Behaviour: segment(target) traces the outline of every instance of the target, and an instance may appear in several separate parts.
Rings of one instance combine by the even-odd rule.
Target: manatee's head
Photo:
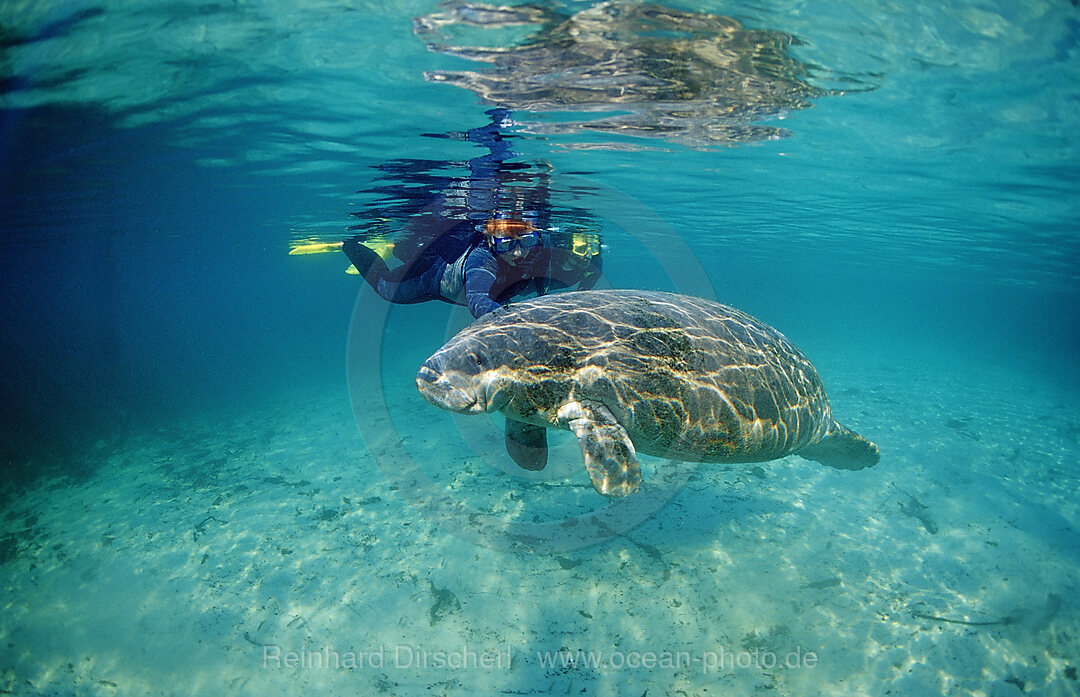
[[[527,360],[517,349],[513,335],[481,320],[462,331],[430,357],[419,370],[416,385],[422,396],[435,405],[457,413],[474,414],[497,411],[509,401],[517,367]]]

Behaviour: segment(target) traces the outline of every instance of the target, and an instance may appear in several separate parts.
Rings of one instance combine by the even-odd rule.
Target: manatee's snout
[[[424,398],[435,405],[453,412],[471,414],[485,412],[485,405],[479,402],[476,392],[475,378],[454,370],[441,371],[439,363],[432,358],[419,369],[416,380],[417,389]]]

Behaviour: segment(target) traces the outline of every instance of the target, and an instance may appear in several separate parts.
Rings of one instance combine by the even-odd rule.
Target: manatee
[[[464,415],[499,411],[507,417],[506,446],[513,460],[526,469],[541,470],[547,463],[546,428],[571,430],[577,439],[595,491],[612,498],[632,494],[641,484],[637,452],[683,461],[742,463],[767,461],[793,454],[839,469],[857,470],[874,465],[881,455],[877,446],[834,420],[823,383],[809,359],[777,330],[736,309],[696,297],[659,292],[631,290],[591,290],[548,295],[509,305],[482,317],[457,334],[426,361],[417,374],[417,388],[428,402]]]

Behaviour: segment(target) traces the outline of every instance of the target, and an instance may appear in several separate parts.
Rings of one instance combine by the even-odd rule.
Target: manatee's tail
[[[825,437],[818,443],[805,447],[796,453],[800,456],[834,468],[849,470],[857,470],[872,466],[880,460],[880,451],[877,445],[838,423],[834,422]]]

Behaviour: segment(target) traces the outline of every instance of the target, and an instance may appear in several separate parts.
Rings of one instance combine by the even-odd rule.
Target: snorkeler
[[[599,276],[598,259],[575,258],[572,251],[545,246],[541,231],[530,221],[519,218],[494,218],[484,222],[480,239],[450,260],[438,248],[441,239],[455,239],[451,236],[438,238],[413,261],[390,270],[378,253],[355,238],[345,241],[342,249],[365,280],[382,298],[395,303],[414,303],[437,299],[466,305],[474,317],[479,317],[515,298],[544,294],[550,290],[575,285],[580,289],[592,288]]]
[[[510,123],[508,110],[492,109],[490,124],[465,132],[464,139],[488,148],[489,153],[469,160],[470,176],[455,188],[458,200],[466,200],[466,217],[440,217],[398,244],[372,243],[359,236],[337,243],[310,246],[323,249],[340,247],[366,282],[384,299],[394,303],[407,304],[438,300],[467,306],[473,317],[479,317],[513,300],[567,288],[589,289],[600,277],[599,245],[594,236],[579,234],[566,236],[570,243],[557,244],[555,232],[547,223],[546,186],[531,189],[520,185],[522,177],[520,165],[505,162],[514,156],[500,130]],[[391,269],[387,262],[396,258],[403,263]]]

